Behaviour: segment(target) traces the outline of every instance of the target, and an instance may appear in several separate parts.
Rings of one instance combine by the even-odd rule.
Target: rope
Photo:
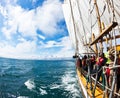
[[[120,17],[120,14],[111,3],[109,0],[106,0],[108,6],[108,11],[110,13],[110,8],[112,9],[112,12],[114,12],[115,11],[118,15]],[[112,0],[112,2],[114,1]],[[111,7],[109,8],[109,7]],[[115,15],[115,14],[114,14]]]
[[[100,17],[103,16],[104,13],[106,8],[106,4],[105,3],[102,14],[101,13]]]
[[[108,10],[109,14],[110,12],[109,0],[105,0],[107,4]]]
[[[91,11],[90,12],[91,15],[95,7],[95,3]]]
[[[115,17],[114,9],[114,5],[113,0],[111,0],[112,2],[112,8],[113,18],[113,22]]]
[[[103,10],[103,11],[100,16],[101,17],[102,17],[106,9],[106,5],[105,3]],[[96,25],[97,21],[96,19],[95,23],[90,27],[92,28]],[[90,12],[91,15],[94,9],[95,3],[93,7],[93,8]]]
[[[90,4],[92,0],[90,0],[89,3]]]

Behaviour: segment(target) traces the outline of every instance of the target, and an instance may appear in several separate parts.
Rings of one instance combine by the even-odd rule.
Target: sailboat
[[[87,59],[86,59],[88,63],[86,64],[88,68],[89,69],[85,70],[81,67],[81,69],[77,68],[76,68],[78,79],[82,93],[85,98],[120,98],[119,85],[120,85],[119,81],[120,76],[118,72],[120,71],[120,64],[117,62],[120,62],[120,12],[120,0],[64,0],[62,7],[63,7],[63,11],[65,19],[69,34],[71,42],[74,48],[75,52],[74,59],[75,57],[77,62],[78,58],[82,58],[87,55]],[[93,74],[90,68],[91,64],[90,61],[92,56],[96,57],[95,58],[95,62],[96,62],[100,63],[99,59],[102,53],[108,53],[108,57],[106,55],[105,58],[107,58],[106,62],[102,66],[100,70],[96,70],[97,71]],[[106,71],[107,68],[109,68],[110,74],[112,78],[111,81],[109,80],[111,79],[107,78]],[[101,70],[102,70],[102,74],[99,81],[97,78],[100,71]],[[111,85],[108,85],[107,79],[111,82]],[[108,58],[109,58],[110,59],[109,64],[107,64]],[[92,66],[97,66],[96,63]],[[112,57],[114,58],[110,58],[110,54]],[[110,65],[111,66],[106,66],[106,65]]]

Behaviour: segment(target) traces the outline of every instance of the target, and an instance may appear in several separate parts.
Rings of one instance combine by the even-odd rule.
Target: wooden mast
[[[101,23],[100,16],[97,4],[96,0],[94,0],[95,7],[96,9],[96,13],[98,22],[99,30],[100,34],[102,32],[102,28]]]
[[[97,56],[98,52],[97,44],[94,44],[94,50]],[[95,39],[95,36],[93,32],[92,35],[92,43]]]
[[[94,3],[96,11],[97,20],[99,29],[99,32],[101,35],[102,29],[100,17],[100,15],[98,7],[96,0],[94,0]],[[93,89],[93,96],[94,96],[97,83],[98,71],[96,74],[96,78],[95,85]],[[100,52],[103,52],[102,40],[100,43]],[[99,56],[99,55],[98,54],[98,56]]]
[[[96,12],[98,23],[99,31],[100,35],[102,32],[102,28],[101,24],[100,15],[98,7],[96,0],[94,0],[95,8],[96,8]],[[100,44],[100,49],[103,53],[103,46],[101,41]]]

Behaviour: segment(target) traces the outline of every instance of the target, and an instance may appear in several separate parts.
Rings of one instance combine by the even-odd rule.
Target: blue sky
[[[62,5],[63,0],[1,0],[0,5],[0,57],[21,58],[40,59],[44,58],[59,57],[70,57],[73,55],[73,51],[71,43],[69,39],[68,32],[66,27],[62,10]]]

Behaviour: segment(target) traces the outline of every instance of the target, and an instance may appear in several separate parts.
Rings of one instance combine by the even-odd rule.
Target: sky
[[[72,57],[73,53],[73,49],[69,38],[68,33],[66,26],[62,9],[62,6],[63,0],[0,0],[0,57],[14,58],[33,59],[40,59],[51,58]]]

